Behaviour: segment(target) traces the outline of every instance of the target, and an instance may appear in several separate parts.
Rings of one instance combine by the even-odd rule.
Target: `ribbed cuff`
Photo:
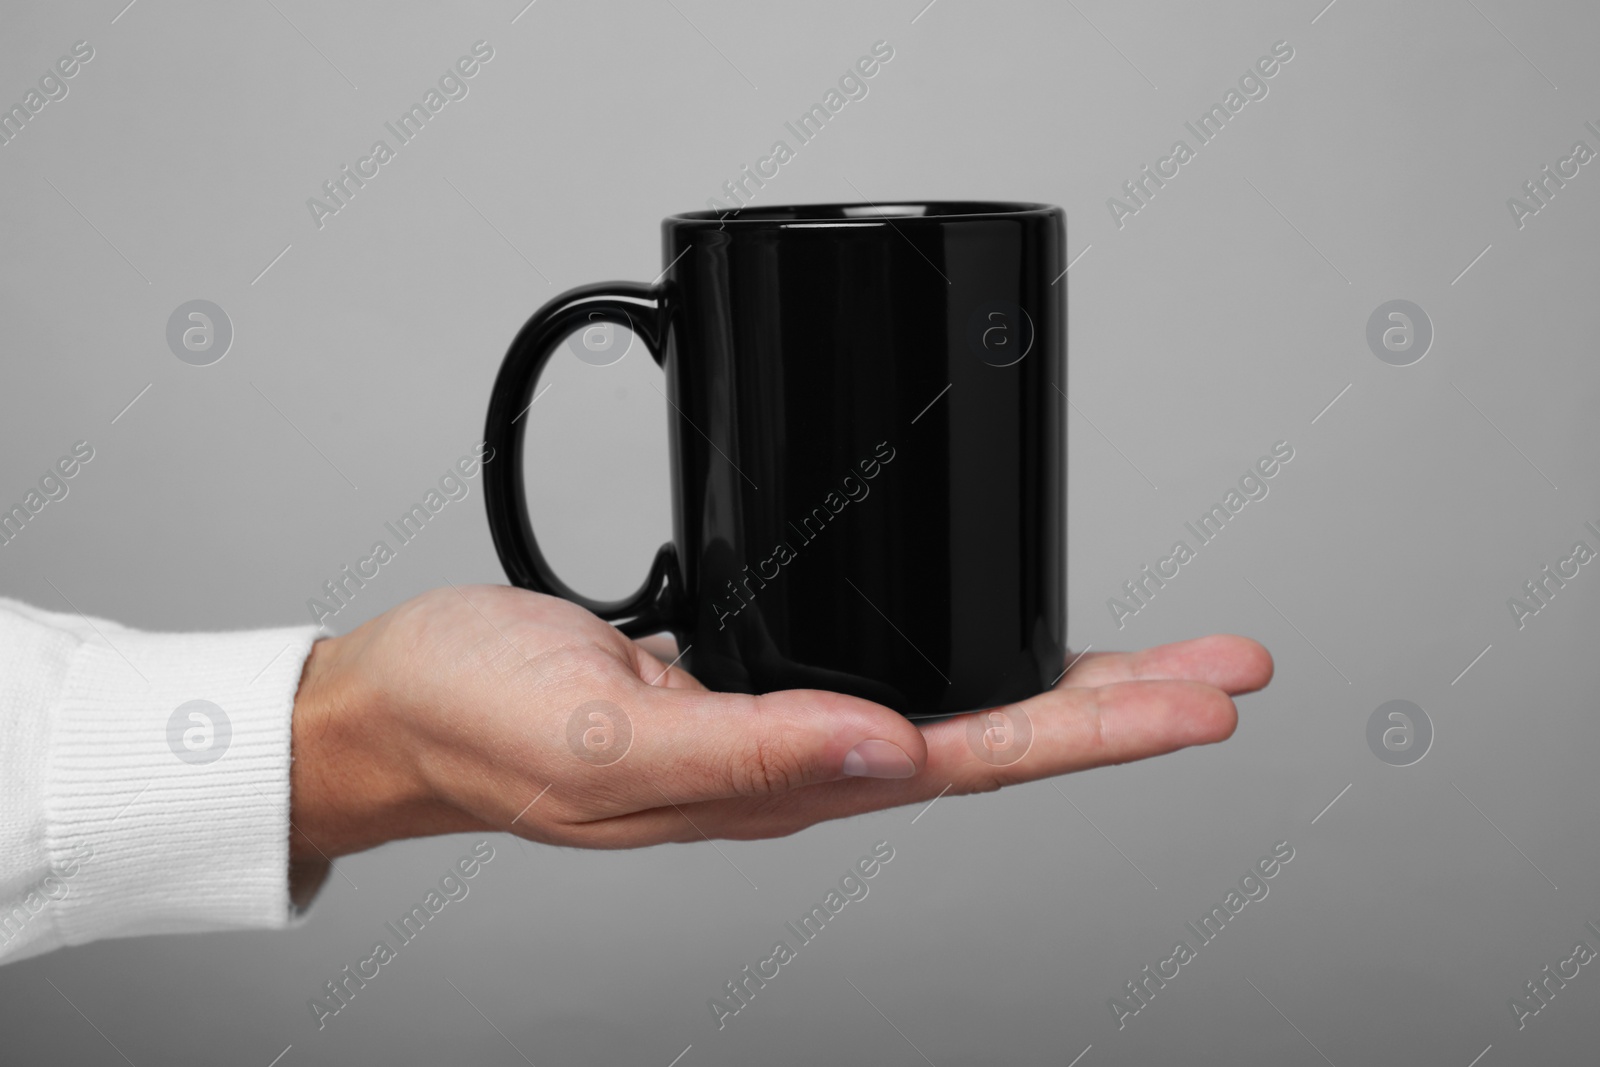
[[[291,716],[302,670],[317,631],[309,626],[225,634],[152,634],[113,628],[84,639],[68,673],[50,747],[49,844],[53,859],[77,862],[69,895],[58,903],[54,918],[66,944],[108,937],[240,927],[277,928],[289,923],[288,870]]]

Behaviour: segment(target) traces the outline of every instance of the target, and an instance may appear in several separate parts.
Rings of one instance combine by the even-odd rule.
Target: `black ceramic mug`
[[[1048,689],[1065,668],[1065,396],[1066,344],[1065,215],[1059,207],[1030,203],[929,202],[886,205],[829,205],[686,213],[663,220],[663,273],[656,284],[601,283],[567,291],[536,312],[512,342],[493,389],[485,437],[501,460],[484,468],[486,497],[495,547],[514,585],[574,601],[633,636],[670,630],[684,651],[683,665],[712,690],[751,692],[813,687],[858,695],[917,718],[999,706]],[[573,591],[556,576],[538,548],[522,481],[523,437],[539,371],[569,336],[600,322],[626,327],[642,340],[665,371],[673,495],[673,541],[661,548],[642,587],[621,601],[599,602]]]

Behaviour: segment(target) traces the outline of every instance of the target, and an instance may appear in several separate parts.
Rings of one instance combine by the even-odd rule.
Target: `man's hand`
[[[622,848],[714,837],[749,839],[786,835],[820,821],[932,799],[943,792],[970,793],[1225,740],[1237,725],[1233,696],[1263,688],[1272,676],[1272,660],[1262,645],[1241,636],[1214,636],[1128,654],[1094,653],[1080,657],[1053,690],[1019,704],[1032,728],[1031,745],[1016,762],[980,758],[970,714],[918,726],[890,709],[856,698],[820,691],[789,691],[757,696],[711,693],[671,660],[670,641],[632,642],[611,626],[566,601],[499,585],[435,589],[344,635],[316,643],[304,671],[293,720],[292,856],[303,875],[337,856],[405,837],[501,829],[538,841],[578,847]]]

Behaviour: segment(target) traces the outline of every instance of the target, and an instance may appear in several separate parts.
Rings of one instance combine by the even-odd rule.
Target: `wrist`
[[[424,716],[407,704],[408,685],[386,686],[385,679],[404,677],[410,663],[392,656],[390,616],[380,616],[346,635],[316,641],[307,657],[293,715],[293,758],[291,766],[291,864],[326,864],[336,857],[373,848],[392,840],[477,829],[480,824],[451,805],[424,772],[431,744],[419,721]]]
[[[417,776],[408,774],[405,762],[394,759],[392,733],[381,720],[387,704],[365,677],[350,635],[315,641],[305,663],[293,710],[292,729],[290,863],[315,868],[337,857],[376,846],[404,834],[403,814],[421,800]]]

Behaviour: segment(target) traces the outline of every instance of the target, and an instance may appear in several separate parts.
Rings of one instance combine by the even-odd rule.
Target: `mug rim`
[[[1060,207],[1047,203],[1023,201],[945,200],[923,199],[919,200],[899,200],[883,204],[867,202],[836,202],[813,204],[779,204],[721,212],[708,209],[673,214],[663,221],[667,225],[723,228],[727,227],[822,228],[873,226],[885,223],[916,226],[966,220],[1037,217],[1063,211]]]

